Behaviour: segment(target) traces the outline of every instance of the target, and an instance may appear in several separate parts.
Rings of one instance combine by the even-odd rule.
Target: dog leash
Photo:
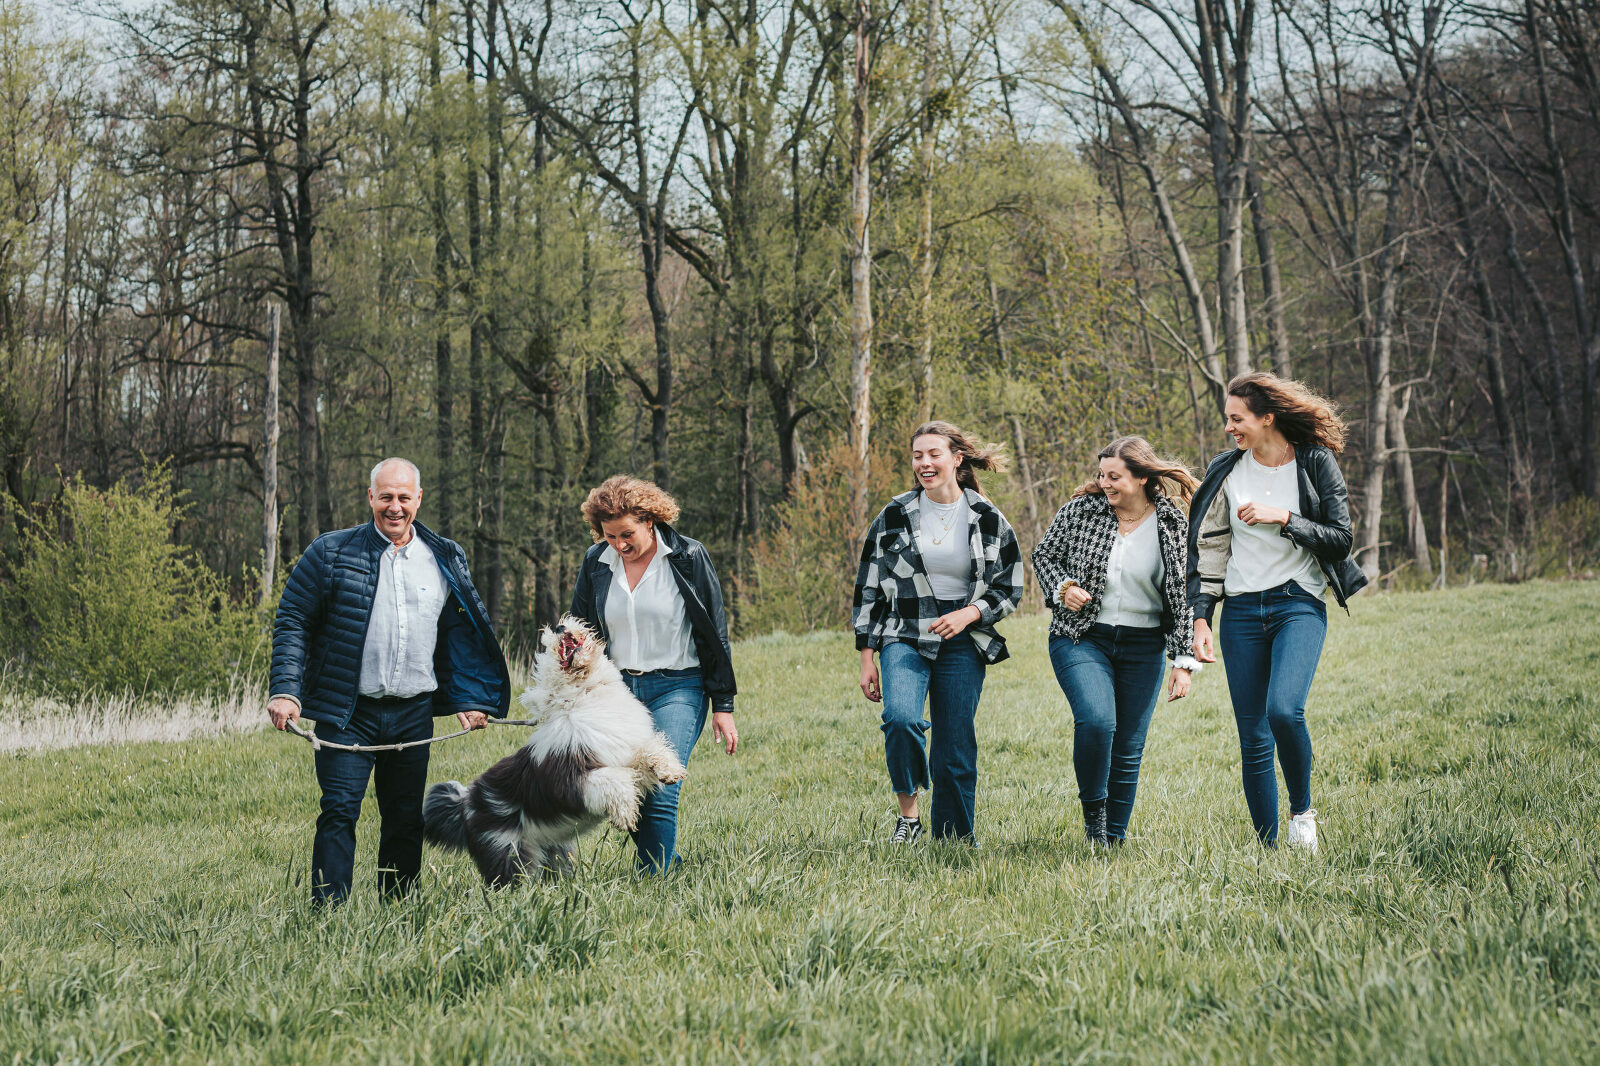
[[[288,721],[285,729],[312,745],[313,751],[326,749],[360,753],[369,753],[399,751],[413,747],[428,745],[462,736],[477,730],[463,729],[448,734],[406,742],[378,745],[349,745],[323,740],[314,733],[301,730],[295,721]],[[532,726],[538,724],[534,719],[500,720],[487,718],[487,724],[505,726]]]

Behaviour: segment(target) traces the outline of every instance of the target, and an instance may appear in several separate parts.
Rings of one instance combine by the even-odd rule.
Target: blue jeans
[[[373,780],[381,819],[377,859],[380,888],[387,894],[401,894],[410,890],[420,872],[423,841],[422,809],[430,747],[423,745],[397,752],[359,753],[320,748],[313,757],[322,799],[312,849],[312,897],[315,902],[339,903],[350,893],[356,840],[355,829],[370,776]],[[399,743],[433,736],[432,693],[408,700],[359,698],[349,723],[341,730],[324,721],[316,724],[316,736],[327,742],[365,745]]]
[[[1048,649],[1057,680],[1069,702],[1074,720],[1073,757],[1080,799],[1086,805],[1106,801],[1107,837],[1124,840],[1134,803],[1146,735],[1159,695],[1163,671],[1164,636],[1159,628],[1114,627],[1097,623],[1077,642],[1066,636],[1051,637]]]
[[[654,671],[642,674],[623,673],[624,680],[635,696],[649,709],[655,728],[666,736],[681,763],[687,768],[693,747],[704,727],[709,707],[700,669]],[[636,863],[640,872],[653,874],[665,872],[678,858],[675,848],[679,794],[682,786],[680,781],[657,789],[641,803],[638,827],[633,835],[638,851]]]
[[[1311,740],[1305,722],[1305,707],[1326,634],[1326,608],[1324,603],[1292,581],[1271,590],[1228,597],[1221,608],[1219,640],[1241,745],[1243,787],[1247,803],[1259,839],[1270,846],[1276,844],[1279,817],[1277,785],[1273,762],[1275,746],[1289,794],[1292,815],[1311,809],[1310,776],[1313,758]]]
[[[901,642],[886,643],[879,652],[886,759],[893,791],[906,796],[932,785],[932,836],[973,840],[977,759],[975,716],[985,678],[986,660],[966,634],[942,644],[938,658],[929,662],[912,644]],[[931,723],[922,719],[925,700],[929,706],[933,735],[930,752],[925,754],[923,738]]]

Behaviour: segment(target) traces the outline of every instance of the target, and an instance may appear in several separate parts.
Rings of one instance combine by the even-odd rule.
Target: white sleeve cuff
[[[299,698],[291,694],[285,693],[278,693],[269,696],[268,702],[278,699],[287,699],[293,702],[297,709],[304,709]]]
[[[1203,664],[1196,659],[1191,655],[1181,655],[1173,660],[1172,665],[1174,669],[1184,669],[1194,673],[1199,673],[1203,668]]]

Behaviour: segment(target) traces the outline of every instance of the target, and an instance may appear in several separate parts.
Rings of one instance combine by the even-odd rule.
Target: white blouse
[[[1157,628],[1161,625],[1163,610],[1162,584],[1164,572],[1156,521],[1153,513],[1128,535],[1116,535],[1108,558],[1105,585],[1096,621],[1107,625],[1146,628]]]
[[[667,561],[672,549],[658,538],[656,552],[636,586],[629,590],[623,559],[609,545],[600,557],[611,567],[613,576],[604,609],[605,620],[610,636],[608,655],[619,668],[638,671],[691,669],[700,665],[685,604]]]
[[[1226,478],[1223,485],[1229,508],[1232,546],[1224,580],[1224,593],[1231,596],[1277,588],[1292,580],[1314,596],[1322,596],[1327,582],[1312,554],[1282,534],[1282,525],[1263,523],[1251,526],[1238,519],[1238,509],[1248,502],[1285,509],[1298,515],[1299,491],[1297,464],[1294,460],[1276,467],[1265,467],[1247,450]]]

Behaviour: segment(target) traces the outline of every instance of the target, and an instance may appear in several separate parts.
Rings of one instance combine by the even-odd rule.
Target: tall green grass
[[[574,880],[487,895],[464,859],[432,851],[419,898],[383,905],[370,891],[377,812],[368,803],[356,896],[332,915],[308,910],[304,877],[316,800],[308,745],[271,734],[6,756],[0,808],[0,1062],[694,1062],[1586,1062],[1600,1045],[1600,776],[1597,772],[1600,595],[1591,584],[1533,585],[1357,599],[1352,619],[1335,612],[1310,711],[1323,855],[1263,852],[1254,842],[1239,787],[1236,740],[1220,669],[1200,675],[1194,697],[1157,710],[1129,847],[1103,859],[1080,844],[1067,708],[1048,671],[1041,617],[1008,623],[1015,659],[991,671],[980,715],[979,849],[883,846],[891,809],[874,710],[855,692],[855,656],[845,635],[761,638],[738,646],[742,751],[730,760],[702,740],[683,799],[681,874],[639,883],[617,834],[588,841]],[[435,755],[432,777],[469,777],[518,742],[509,728],[446,743]]]

